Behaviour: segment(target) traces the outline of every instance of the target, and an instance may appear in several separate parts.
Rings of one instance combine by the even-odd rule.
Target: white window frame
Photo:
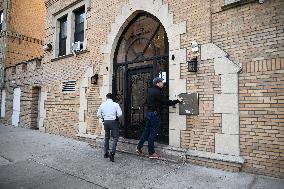
[[[54,41],[55,46],[54,51],[53,58],[55,58],[59,57],[59,42],[60,22],[60,18],[67,15],[67,31],[66,48],[66,52],[65,56],[71,54],[72,52],[71,47],[72,49],[72,43],[74,43],[75,22],[75,16],[74,11],[84,6],[85,10],[84,29],[84,38],[83,49],[81,50],[86,50],[87,48],[87,37],[86,33],[87,23],[87,19],[88,1],[86,0],[81,2],[80,2],[64,11],[57,14],[54,17],[53,25],[55,29],[55,33],[53,41]]]

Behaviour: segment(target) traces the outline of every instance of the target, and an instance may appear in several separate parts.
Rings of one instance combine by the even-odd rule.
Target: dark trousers
[[[114,137],[113,138],[112,146],[111,151],[111,153],[115,154],[116,150],[116,148],[119,136],[119,132],[118,121],[112,120],[105,120],[104,123],[105,135],[104,152],[107,153],[108,153],[109,149],[109,144],[110,136]]]
[[[145,141],[148,140],[148,151],[149,155],[152,155],[154,152],[155,154],[154,143],[155,139],[158,133],[158,131],[160,127],[160,123],[161,123],[159,114],[156,112],[147,112],[146,115],[146,125],[143,133],[139,141],[137,148],[141,149],[143,146]]]

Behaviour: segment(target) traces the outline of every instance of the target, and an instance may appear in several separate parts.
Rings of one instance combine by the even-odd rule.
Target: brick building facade
[[[16,76],[12,68],[6,69],[6,90],[12,90],[10,84],[28,88],[29,99],[38,99],[37,103],[23,104],[27,102],[22,95],[19,126],[28,127],[33,117],[31,111],[32,107],[38,107],[36,126],[43,131],[70,137],[78,137],[98,141],[103,132],[100,121],[95,116],[98,107],[108,92],[115,92],[119,98],[119,92],[124,91],[121,103],[124,113],[134,119],[125,116],[122,125],[132,124],[124,128],[126,135],[122,134],[122,138],[128,139],[127,129],[135,132],[140,129],[132,127],[137,121],[135,111],[141,112],[140,108],[128,106],[142,99],[143,93],[134,93],[137,88],[128,80],[131,76],[131,82],[139,83],[148,72],[142,70],[141,66],[132,66],[142,64],[144,70],[149,68],[155,76],[165,73],[168,84],[168,94],[171,100],[181,93],[198,94],[198,115],[180,115],[178,107],[170,107],[167,111],[168,121],[165,125],[167,142],[161,149],[169,153],[178,152],[185,154],[187,160],[194,163],[235,171],[239,170],[283,178],[284,171],[283,152],[283,127],[284,117],[283,96],[284,77],[283,22],[283,1],[279,0],[258,1],[254,0],[241,1],[237,0],[186,1],[162,0],[125,0],[99,1],[87,0],[45,0],[46,13],[45,26],[45,41],[48,45],[41,62],[34,60],[26,65],[27,75],[21,74],[20,65],[16,66]],[[188,62],[197,55],[197,72],[188,72]],[[1,120],[9,125],[12,115],[12,102]],[[138,51],[144,39],[150,39],[146,50],[142,54]],[[199,48],[198,53],[192,53],[192,41],[197,41]],[[13,97],[10,91],[6,98],[11,102]],[[96,84],[92,84],[91,77],[98,77]],[[126,81],[120,90],[120,80]],[[147,49],[154,48],[154,56]]]
[[[17,126],[37,128],[38,100],[37,102],[38,95],[34,94],[38,89],[40,70],[40,60],[43,55],[44,26],[45,12],[44,2],[33,0],[26,1],[6,0],[0,1],[1,23],[1,35],[0,40],[1,44],[0,57],[1,62],[0,66],[1,108],[1,121],[7,125],[11,124]]]

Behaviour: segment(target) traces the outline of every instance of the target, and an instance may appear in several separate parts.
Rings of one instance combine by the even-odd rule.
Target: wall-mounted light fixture
[[[197,57],[192,58],[191,60],[187,61],[188,65],[188,72],[197,72],[197,66],[198,60],[197,62]]]
[[[91,77],[91,84],[96,85],[98,81],[98,74],[95,74],[95,75]]]
[[[192,57],[188,62],[187,60],[188,66],[188,72],[197,72],[197,62],[198,64],[197,57],[199,52],[199,48],[198,44],[194,39],[191,44],[192,55],[193,59]]]

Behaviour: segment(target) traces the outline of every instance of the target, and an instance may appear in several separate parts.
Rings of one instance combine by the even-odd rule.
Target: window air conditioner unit
[[[79,51],[83,49],[83,42],[79,41],[77,42],[72,43],[72,51],[76,51],[74,52]]]

